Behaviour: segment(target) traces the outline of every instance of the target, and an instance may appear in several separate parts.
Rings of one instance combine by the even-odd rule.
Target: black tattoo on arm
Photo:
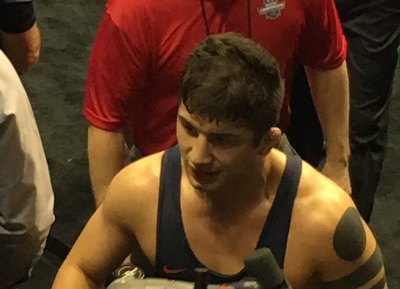
[[[360,216],[358,212],[355,208],[348,208],[340,220],[336,228],[334,235],[334,249],[338,257],[346,261],[354,261],[361,257],[364,252],[366,245],[366,233],[362,224]]]
[[[377,282],[373,287],[370,288],[372,289],[384,289],[384,288],[386,284],[386,280],[385,276],[383,277],[382,278],[382,279]]]
[[[328,289],[355,289],[367,283],[371,280],[381,271],[383,267],[383,263],[381,253],[377,245],[374,252],[370,258],[361,266],[354,271],[347,275],[338,279],[327,282],[322,283],[322,287]],[[385,279],[380,281],[373,287],[370,289],[379,289],[384,288],[384,286],[386,283]],[[381,281],[383,282],[383,288],[382,286]]]

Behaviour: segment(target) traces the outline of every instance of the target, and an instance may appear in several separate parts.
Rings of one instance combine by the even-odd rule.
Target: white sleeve
[[[49,172],[40,136],[28,98],[20,80],[12,65],[0,49],[0,234],[26,233],[39,236],[48,231],[54,220],[53,209],[54,199]]]

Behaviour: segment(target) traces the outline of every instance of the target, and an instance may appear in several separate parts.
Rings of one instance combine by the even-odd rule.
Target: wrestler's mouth
[[[201,170],[190,168],[191,174],[194,179],[198,182],[201,183],[208,183],[214,181],[217,176],[219,175],[219,171],[215,170],[216,171]]]

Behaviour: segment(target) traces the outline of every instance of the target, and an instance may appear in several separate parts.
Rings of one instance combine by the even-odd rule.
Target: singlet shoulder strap
[[[293,207],[297,192],[302,170],[302,161],[299,156],[288,155],[283,175],[273,204],[268,216],[263,230],[260,236],[259,242],[257,248],[266,247],[270,248],[276,259],[280,267],[283,268],[287,242]]]
[[[163,156],[161,167],[159,195],[157,223],[156,252],[156,268],[159,275],[162,275],[165,270],[164,265],[168,263],[168,270],[186,268],[187,264],[193,262],[193,257],[185,235],[181,216],[180,197],[180,189],[181,171],[180,154],[178,145],[166,150]],[[176,259],[176,252],[182,253],[181,257]]]

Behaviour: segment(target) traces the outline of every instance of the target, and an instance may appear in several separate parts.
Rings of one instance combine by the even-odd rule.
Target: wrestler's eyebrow
[[[178,118],[182,125],[186,127],[190,127],[195,128],[193,124],[182,116],[178,116]]]
[[[221,137],[226,138],[230,140],[234,140],[240,137],[239,136],[239,135],[229,132],[228,133],[224,132],[220,132],[216,133],[211,133],[210,132],[209,137]]]
[[[330,289],[354,289],[358,288],[363,285],[364,285],[371,280],[382,270],[383,266],[382,258],[380,250],[377,245],[374,252],[371,256],[364,264],[355,271],[345,276],[338,279],[327,282],[322,282],[323,288]],[[375,288],[380,288],[379,286]]]
[[[179,115],[178,118],[180,121],[180,122],[184,123],[188,123],[188,122],[184,117]]]

